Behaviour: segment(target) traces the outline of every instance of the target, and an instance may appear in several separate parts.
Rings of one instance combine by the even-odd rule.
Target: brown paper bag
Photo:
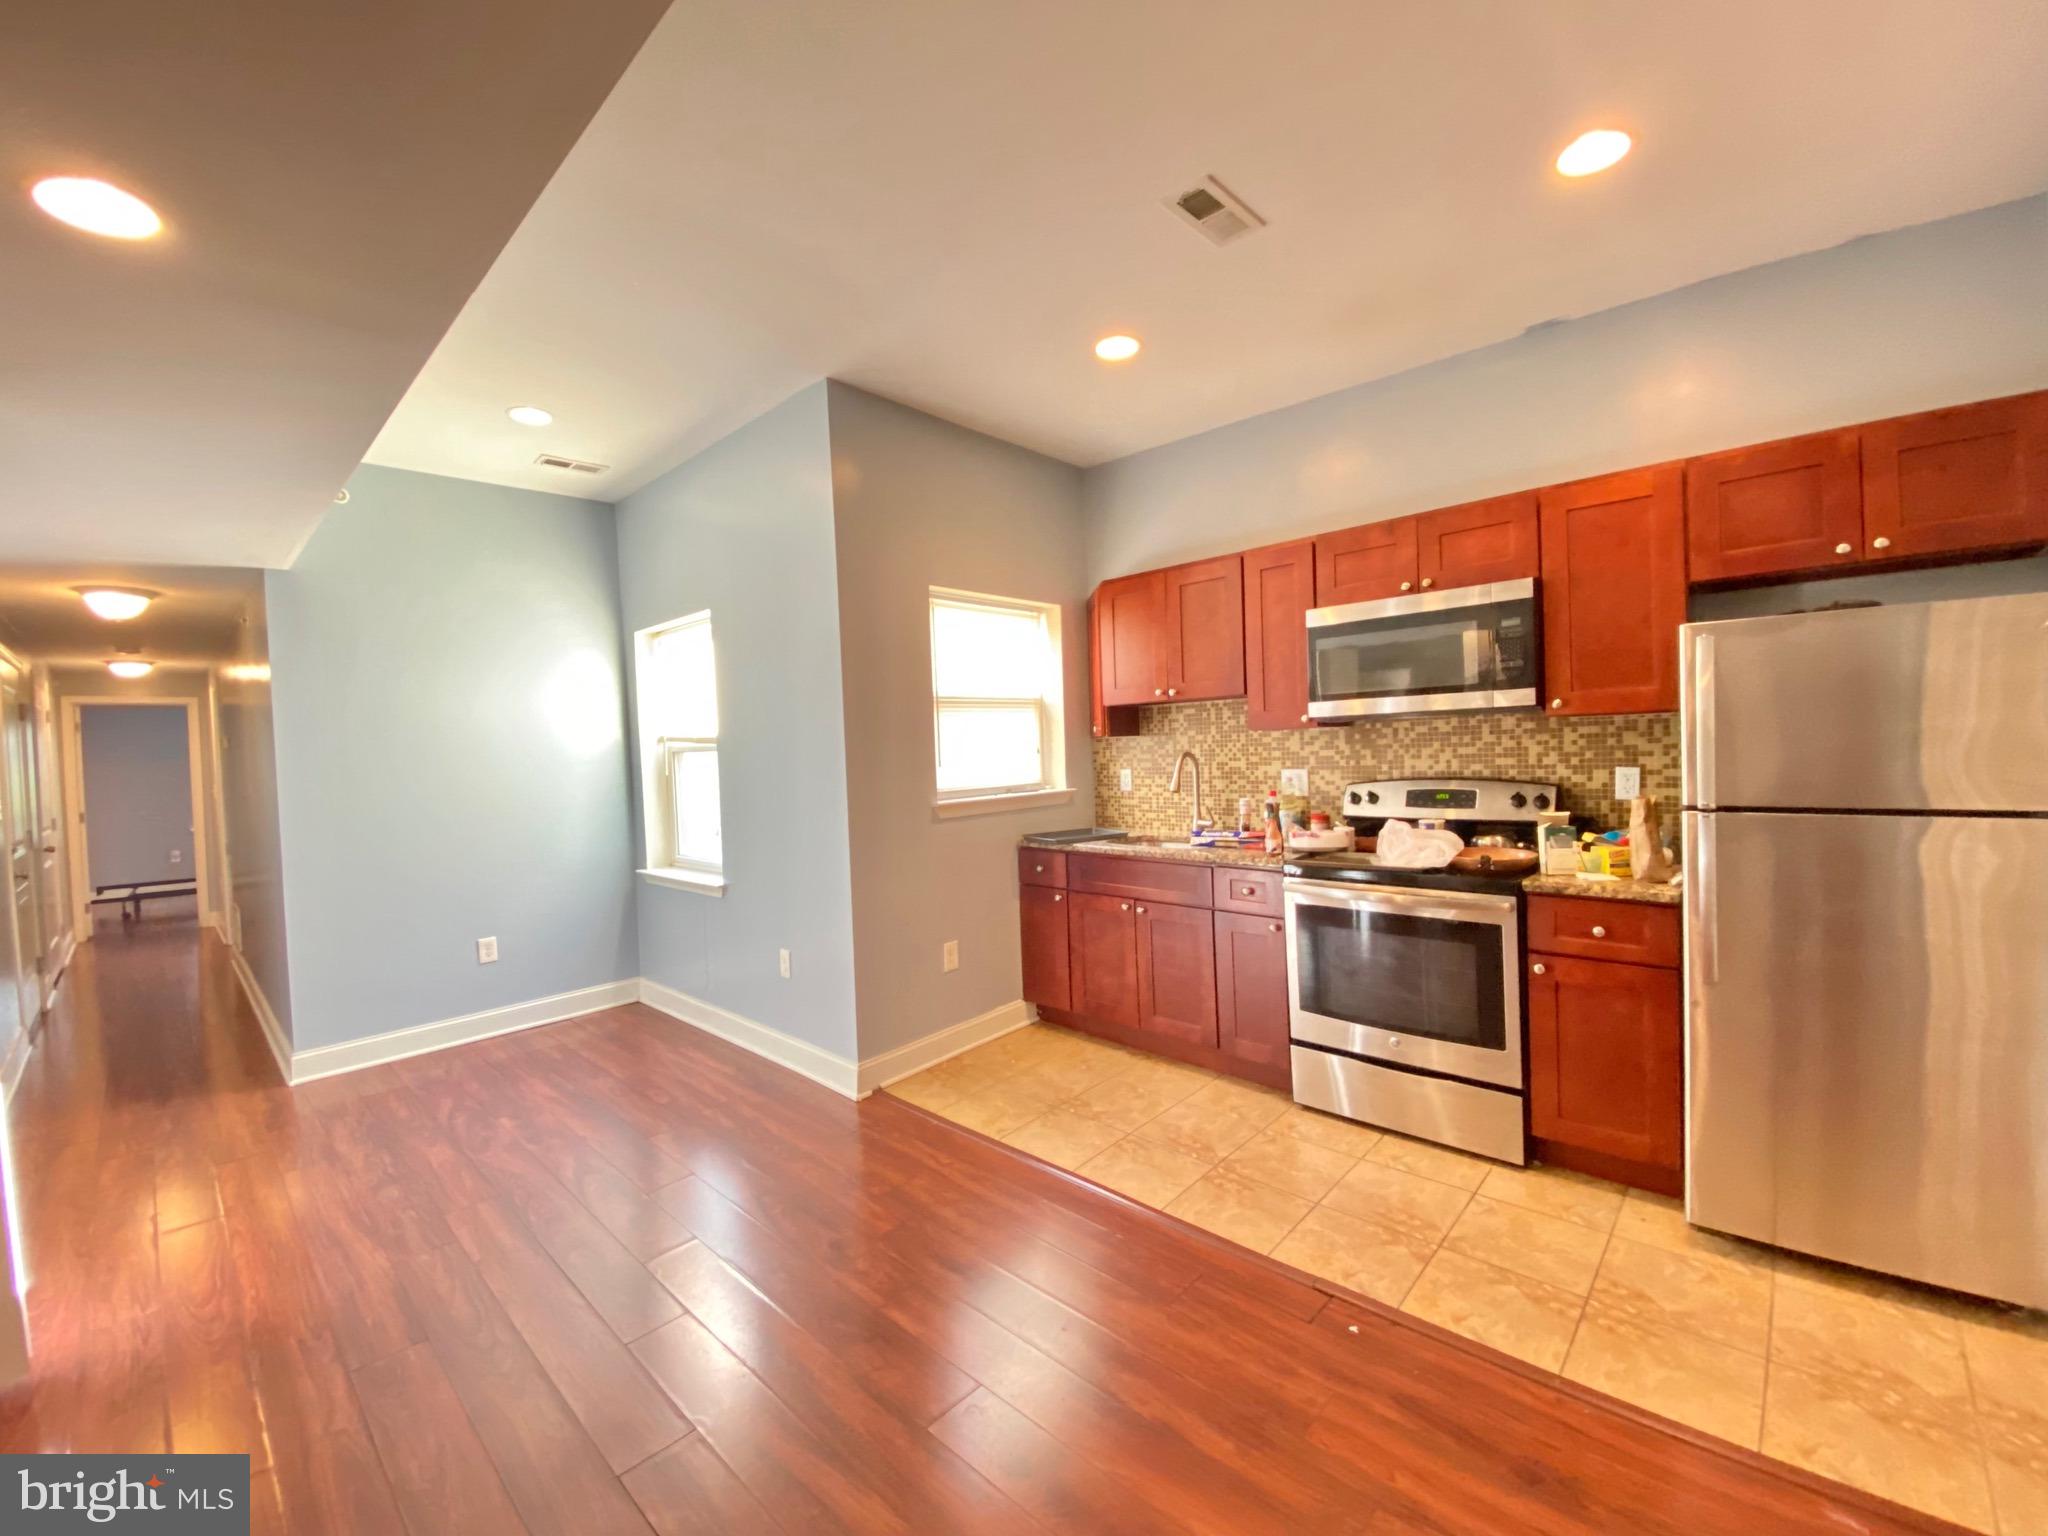
[[[1632,800],[1628,841],[1633,878],[1640,881],[1668,882],[1674,871],[1674,864],[1663,843],[1656,798],[1645,796]]]

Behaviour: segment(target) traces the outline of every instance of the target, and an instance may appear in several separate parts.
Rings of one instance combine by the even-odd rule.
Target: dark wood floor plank
[[[789,1536],[701,1436],[693,1436],[652,1457],[623,1476],[623,1482],[658,1536]]]
[[[491,1202],[451,1216],[466,1252],[508,1316],[614,1472],[623,1472],[691,1432],[688,1422],[522,1226]]]
[[[527,1530],[429,1345],[419,1344],[353,1374],[379,1454],[392,1479],[407,1531],[416,1536],[498,1536]]]
[[[275,1332],[255,1339],[251,1346],[252,1371],[270,1447],[274,1490],[290,1532],[348,1534],[396,1529],[402,1524],[393,1490],[373,1443],[352,1379],[331,1338],[314,1329],[296,1333]]]
[[[171,1451],[181,1454],[251,1452],[254,1471],[268,1465],[267,1448],[249,1367],[240,1285],[225,1223],[217,1219],[162,1234],[158,1245]]]
[[[645,1261],[688,1242],[690,1234],[645,1191],[601,1156],[590,1144],[566,1128],[531,1119],[518,1128],[527,1147],[581,1205],[636,1258]]]
[[[421,1340],[405,1307],[389,1257],[361,1217],[345,1180],[331,1168],[317,1166],[283,1172],[283,1185],[306,1250],[309,1267],[327,1303],[327,1318],[344,1363],[351,1368],[371,1363]]]

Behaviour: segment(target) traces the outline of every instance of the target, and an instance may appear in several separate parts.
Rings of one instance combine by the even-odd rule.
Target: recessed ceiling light
[[[1625,132],[1613,129],[1596,129],[1581,134],[1559,154],[1555,163],[1559,173],[1568,177],[1580,177],[1597,173],[1611,167],[1628,154],[1632,146],[1631,137]]]
[[[533,427],[544,427],[551,424],[554,419],[552,413],[540,407],[529,405],[521,405],[510,408],[506,413],[511,420],[518,424]]]
[[[1113,334],[1100,339],[1094,346],[1095,355],[1105,362],[1122,362],[1133,358],[1141,350],[1141,344],[1137,338],[1122,334]]]
[[[67,224],[98,235],[127,240],[140,240],[156,235],[162,228],[162,220],[145,201],[121,189],[98,179],[60,176],[42,179],[31,188],[31,197],[46,213]]]
[[[158,594],[146,590],[116,587],[83,587],[74,589],[91,612],[100,618],[112,621],[124,621],[136,617],[145,611]]]
[[[106,663],[107,669],[114,677],[126,680],[140,679],[149,675],[153,670],[153,664],[147,661],[135,660],[111,660]]]

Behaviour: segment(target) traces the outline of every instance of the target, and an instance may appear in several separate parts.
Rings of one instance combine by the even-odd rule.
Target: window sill
[[[645,882],[722,898],[727,882],[722,874],[686,870],[678,868],[642,868],[639,873]]]
[[[934,804],[935,818],[949,819],[1036,808],[1070,802],[1077,791],[1069,788],[1035,791],[939,801]]]

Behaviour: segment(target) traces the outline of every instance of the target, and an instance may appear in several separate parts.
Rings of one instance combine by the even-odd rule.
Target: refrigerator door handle
[[[1717,805],[1715,785],[1713,739],[1715,675],[1714,638],[1710,632],[1696,629],[1689,636],[1684,655],[1686,688],[1681,722],[1683,762],[1682,803],[1705,810]]]
[[[1687,843],[1685,854],[1687,920],[1694,934],[1691,970],[1699,986],[1710,986],[1718,981],[1718,886],[1715,847],[1715,817],[1705,813],[1689,813],[1685,819]]]

